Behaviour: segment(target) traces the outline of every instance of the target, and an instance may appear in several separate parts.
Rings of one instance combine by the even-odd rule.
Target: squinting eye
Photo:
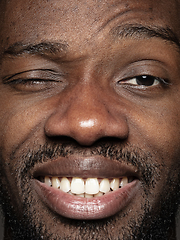
[[[147,87],[154,86],[158,85],[160,83],[161,79],[158,78],[150,75],[143,75],[141,76],[137,76],[130,79],[125,80],[118,82],[121,83],[132,85],[139,86],[143,86]]]

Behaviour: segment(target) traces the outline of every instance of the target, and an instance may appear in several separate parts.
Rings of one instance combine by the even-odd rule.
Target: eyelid
[[[115,81],[117,82],[117,80],[127,80],[137,76],[142,76],[144,75],[153,76],[165,82],[169,83],[171,79],[171,77],[169,69],[164,63],[155,59],[134,59],[134,60],[125,64],[120,68],[117,68],[117,71],[114,76]]]
[[[34,84],[36,83],[41,84],[39,83],[52,82],[57,82],[57,81],[49,79],[29,78],[23,79],[25,78],[16,78],[18,79],[14,79],[10,81],[5,83],[6,84],[11,84],[9,85],[18,84],[24,84],[24,85],[29,83],[30,86],[30,83],[34,83]]]
[[[65,77],[65,75],[64,73],[60,73],[50,69],[32,69],[34,70],[29,70],[17,73],[3,77],[3,79],[2,79],[4,84],[9,83],[14,81],[23,80],[38,80],[38,79],[42,81],[58,81],[62,80],[63,77]]]
[[[59,91],[61,91],[67,86],[68,82],[65,77],[65,74],[60,72],[55,71],[50,69],[36,69],[34,70],[30,70],[9,75],[3,78],[3,84],[7,85],[12,89],[20,93],[36,93],[53,90],[51,91],[54,92],[56,88]]]
[[[143,74],[141,75],[135,76],[126,78],[126,79],[119,80],[117,83],[131,85],[131,86],[144,87],[149,87],[151,86],[142,85],[144,84],[140,85],[140,84],[127,83],[129,80],[129,82],[133,80],[133,79],[137,79],[139,77],[144,77],[142,76],[147,77],[155,78],[154,79],[154,81],[158,81],[160,85],[161,84],[166,85],[164,86],[170,85],[169,81],[166,79],[165,79],[151,75],[147,74]],[[159,84],[155,84],[154,86],[158,85]]]

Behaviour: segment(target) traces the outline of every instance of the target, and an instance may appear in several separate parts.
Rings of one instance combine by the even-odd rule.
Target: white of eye
[[[140,76],[134,77],[130,79],[122,81],[125,84],[133,85],[138,86],[142,86],[146,87],[155,86],[159,84],[160,82],[161,81],[157,78],[149,75],[143,75],[145,76]]]

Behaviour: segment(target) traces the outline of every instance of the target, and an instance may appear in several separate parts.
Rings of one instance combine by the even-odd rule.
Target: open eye
[[[149,75],[143,75],[141,76],[137,76],[130,79],[125,80],[121,81],[119,81],[119,83],[128,84],[128,85],[141,86],[147,87],[159,85],[158,84],[163,81],[162,79]]]

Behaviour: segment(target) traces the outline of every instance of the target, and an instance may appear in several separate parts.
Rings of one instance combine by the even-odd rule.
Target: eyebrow
[[[178,47],[178,51],[180,51],[180,42],[177,36],[169,27],[153,26],[146,26],[139,24],[124,24],[126,25],[121,25],[112,29],[111,32],[115,38],[119,38],[124,39],[128,38],[135,39],[142,39],[159,38],[172,44],[174,44]]]
[[[139,24],[124,24],[126,25],[121,25],[114,28],[109,32],[112,34],[117,40],[117,38],[124,39],[130,38],[131,39],[142,39],[159,38],[172,44],[174,44],[178,47],[178,51],[180,51],[180,42],[178,38],[174,32],[168,27],[152,26],[146,26]],[[68,49],[68,45],[67,43],[57,42],[53,42],[45,41],[37,44],[25,44],[21,42],[19,42],[15,43],[6,49],[2,55],[20,56],[21,55],[26,53],[29,54],[43,55],[47,56],[50,55],[50,56],[58,54],[58,58],[66,55]]]
[[[4,51],[3,55],[7,55],[18,56],[28,53],[26,54],[50,55],[56,55],[63,56],[67,53],[68,45],[67,43],[61,43],[44,41],[37,44],[25,44],[21,42],[14,43],[14,44],[9,47]]]

